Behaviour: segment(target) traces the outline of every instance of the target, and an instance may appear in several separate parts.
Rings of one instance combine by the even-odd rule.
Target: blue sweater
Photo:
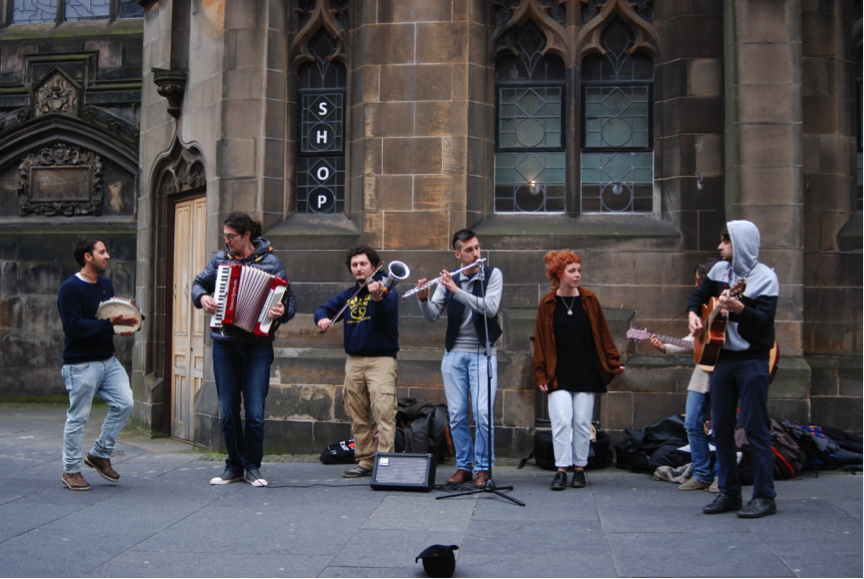
[[[63,355],[64,363],[69,364],[106,360],[114,354],[114,328],[109,319],[96,320],[96,312],[100,303],[114,296],[113,284],[106,277],[97,276],[97,282],[92,284],[84,281],[73,275],[62,284],[58,296],[58,307],[61,317],[65,337]]]
[[[350,355],[372,357],[396,357],[399,350],[398,339],[398,307],[399,299],[396,291],[392,291],[380,302],[373,301],[365,288],[354,298],[338,321],[345,320],[344,337],[344,350]],[[359,287],[359,282],[355,285],[341,292],[315,311],[314,317],[316,325],[320,319],[331,318],[340,310]],[[381,275],[377,278],[380,282],[385,276]]]

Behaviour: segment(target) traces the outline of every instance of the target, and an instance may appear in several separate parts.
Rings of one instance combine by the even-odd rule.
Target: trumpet
[[[440,276],[417,287],[407,291],[402,296],[402,302],[404,302],[406,298],[419,292],[438,284],[442,281],[443,276]],[[456,270],[449,272],[451,276],[473,268],[481,264],[486,261],[486,258],[481,258]]]
[[[410,268],[403,262],[394,260],[389,263],[388,268],[388,275],[386,279],[382,281],[382,292],[386,295],[392,290],[399,281],[407,279],[410,275]]]

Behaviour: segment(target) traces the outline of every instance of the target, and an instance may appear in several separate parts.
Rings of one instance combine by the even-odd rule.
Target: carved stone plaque
[[[40,87],[36,90],[36,97],[35,116],[52,113],[61,113],[74,114],[76,111],[78,98],[76,89],[64,76],[59,73],[55,73]]]
[[[55,166],[41,167],[35,166],[30,168],[30,202],[89,202],[91,193],[91,172],[89,166]]]
[[[39,214],[50,216],[61,214],[68,216],[77,215],[98,215],[101,211],[103,195],[102,190],[102,180],[103,166],[100,157],[94,153],[61,143],[57,143],[52,147],[41,148],[38,153],[29,155],[19,164],[19,179],[18,194],[20,215]]]

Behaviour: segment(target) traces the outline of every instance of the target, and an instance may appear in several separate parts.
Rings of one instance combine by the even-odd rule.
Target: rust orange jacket
[[[555,375],[557,357],[553,323],[554,312],[556,303],[554,290],[540,300],[536,319],[534,351],[533,359],[536,384],[548,384],[549,390],[553,391],[558,387]],[[600,304],[593,292],[580,287],[581,303],[590,321],[592,335],[594,340],[597,366],[604,388],[617,375],[613,372],[622,365],[619,359],[619,353],[610,332]]]

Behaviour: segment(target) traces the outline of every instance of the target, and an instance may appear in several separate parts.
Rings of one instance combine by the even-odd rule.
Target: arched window
[[[547,43],[544,34],[534,23],[529,22],[516,34],[515,43],[519,56],[503,56],[496,64],[496,143],[495,166],[495,213],[536,212],[563,213],[565,209],[566,169],[564,128],[565,70],[563,62],[557,57],[540,55]]]
[[[317,33],[309,43],[309,50],[315,58],[314,62],[304,64],[298,72],[298,104],[299,116],[297,149],[296,184],[297,213],[344,213],[345,167],[345,105],[347,81],[347,73],[344,65],[337,61],[328,59],[337,52],[337,42],[323,30]]]
[[[582,61],[582,106],[581,209],[583,213],[612,212],[651,212],[653,208],[653,188],[654,164],[652,122],[653,94],[653,61],[648,55],[630,52],[634,44],[634,33],[617,18],[601,33],[601,45],[607,53],[589,55]]]

